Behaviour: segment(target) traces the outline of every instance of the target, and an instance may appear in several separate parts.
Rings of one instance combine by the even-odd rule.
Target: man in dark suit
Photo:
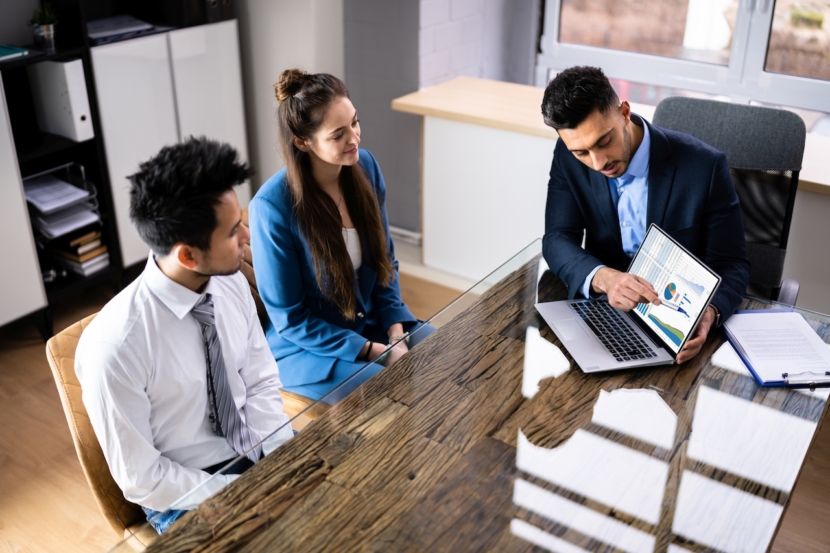
[[[541,110],[546,124],[557,130],[560,138],[555,148],[548,187],[543,252],[549,266],[569,288],[569,298],[607,296],[611,305],[628,312],[639,303],[661,303],[650,283],[625,271],[651,223],[656,224],[721,276],[721,284],[694,335],[676,357],[679,364],[697,355],[713,324],[719,325],[734,312],[746,291],[750,270],[739,203],[724,155],[691,136],[654,126],[632,113],[628,102],[621,102],[600,68],[574,67],[562,72],[547,86]],[[581,247],[584,233],[585,249]]]

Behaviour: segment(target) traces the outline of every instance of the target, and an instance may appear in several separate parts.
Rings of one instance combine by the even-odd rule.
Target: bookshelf
[[[229,0],[218,2],[186,0],[51,0],[59,20],[56,36],[56,50],[0,62],[0,199],[0,255],[8,267],[0,278],[0,326],[25,317],[37,324],[45,339],[52,335],[51,312],[55,303],[84,293],[88,288],[108,282],[118,291],[125,279],[134,276],[148,249],[136,243],[137,236],[128,219],[128,190],[124,176],[133,172],[139,163],[164,145],[181,139],[180,132],[203,134],[233,143],[247,158],[236,24],[225,20],[232,18],[233,3]],[[174,33],[220,21],[233,24],[205,31],[208,41],[220,41],[223,64],[230,50],[236,53],[229,68],[212,60],[200,62],[209,69],[208,82],[189,83],[187,79],[201,78],[189,65],[183,67],[191,73],[182,79],[180,91],[171,89],[168,94],[189,94],[188,86],[200,90],[216,83],[208,93],[228,88],[224,71],[230,71],[230,80],[239,79],[238,88],[231,86],[232,102],[222,96],[203,113],[189,115],[202,126],[214,121],[238,121],[241,127],[228,130],[220,125],[203,129],[180,118],[178,109],[160,114],[152,112],[168,92],[156,90],[130,105],[114,105],[112,79],[111,71],[103,67],[101,52],[118,51],[118,44],[129,50],[128,42],[140,43],[151,37],[166,43],[187,40],[187,33],[170,39],[163,31],[104,46],[93,45],[86,34],[86,22],[125,13]],[[68,271],[54,282],[44,282],[43,272],[62,268],[48,241],[33,225],[23,193],[22,179],[73,161],[84,166],[87,179],[96,186],[102,244],[106,244],[110,262],[107,268],[86,276]],[[35,103],[29,78],[29,66],[47,61],[67,62],[80,59],[83,69],[94,137],[78,142],[42,131],[36,122]],[[141,124],[154,116],[163,125],[177,129],[139,153],[134,148],[136,138],[142,138],[141,129],[129,130],[131,123],[122,116],[142,113]],[[171,54],[167,76],[183,68]],[[99,94],[103,94],[108,113],[103,114]],[[124,243],[130,248],[129,260],[124,260]],[[0,43],[13,43],[0,36]],[[14,44],[32,49],[32,45]]]
[[[98,193],[97,198],[101,220],[99,226],[110,257],[110,265],[106,269],[87,277],[66,271],[55,260],[49,246],[50,239],[33,228],[27,212],[23,214],[27,223],[25,233],[37,256],[36,275],[26,280],[36,280],[41,289],[45,305],[29,304],[36,306],[33,312],[26,312],[25,306],[16,312],[8,310],[0,320],[0,324],[23,317],[32,318],[45,338],[52,335],[51,312],[54,302],[82,293],[85,289],[108,280],[117,290],[121,287],[121,263],[117,232],[112,215],[112,200],[98,110],[94,95],[94,75],[88,46],[83,42],[81,33],[66,32],[62,38],[59,34],[56,52],[29,55],[0,63],[0,75],[3,81],[4,102],[8,119],[7,131],[11,134],[10,141],[17,167],[18,186],[22,185],[20,180],[55,167],[74,162],[84,166],[88,180],[93,183]],[[94,132],[93,138],[79,142],[54,134],[43,132],[38,126],[28,70],[30,66],[47,61],[64,61],[81,60]],[[80,21],[80,12],[70,13],[64,5],[62,20]],[[43,274],[54,269],[60,276],[52,282],[44,282]],[[2,294],[14,294],[19,287],[10,287],[4,276]],[[28,210],[25,203],[17,209]]]

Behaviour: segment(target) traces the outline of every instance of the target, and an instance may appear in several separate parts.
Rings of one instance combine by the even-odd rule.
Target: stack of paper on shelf
[[[93,44],[98,45],[125,39],[132,38],[154,31],[157,28],[150,24],[140,20],[130,15],[120,15],[96,20],[87,23],[87,33],[89,38]]]
[[[61,180],[51,174],[24,180],[24,191],[28,202],[32,207],[31,213],[33,225],[48,238],[52,239],[60,237],[87,225],[100,221],[100,217],[94,210],[94,206],[89,200],[90,193]]]
[[[52,251],[56,254],[55,260],[72,271],[85,276],[89,275],[109,266],[109,255],[106,244],[102,244],[102,236],[100,230],[91,230],[87,229],[76,232],[52,245]]]

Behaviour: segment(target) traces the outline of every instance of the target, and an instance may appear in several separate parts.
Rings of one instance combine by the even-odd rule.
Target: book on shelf
[[[109,257],[109,253],[105,252],[81,263],[59,256],[55,257],[55,260],[68,269],[83,276],[88,276],[101,270],[109,266],[110,262]]]
[[[67,252],[79,256],[84,254],[97,248],[103,244],[100,238],[98,238],[88,243],[80,245],[75,248],[74,252]]]
[[[78,254],[71,253],[60,249],[53,249],[54,253],[77,263],[83,263],[94,258],[99,256],[107,251],[107,245],[100,245],[100,240],[97,239],[98,247],[90,250],[86,250],[82,253]]]
[[[28,50],[24,48],[6,45],[0,45],[0,61],[9,60],[28,55]]]
[[[97,240],[100,241],[102,235],[100,230],[94,230],[82,229],[72,235],[66,237],[67,246],[71,248],[77,248],[92,243]],[[76,253],[84,253],[79,251]]]
[[[103,243],[102,232],[96,222],[95,226],[89,226],[83,227],[50,242],[50,248],[54,250],[58,249],[74,255],[80,255],[98,247]]]

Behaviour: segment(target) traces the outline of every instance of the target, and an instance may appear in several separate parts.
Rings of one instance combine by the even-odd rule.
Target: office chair
[[[82,400],[82,391],[74,369],[75,353],[81,334],[96,315],[91,315],[69,327],[47,341],[46,348],[47,358],[54,377],[79,461],[100,511],[109,525],[137,551],[142,551],[159,535],[146,521],[146,516],[139,506],[126,500],[112,476]]]
[[[725,154],[740,202],[751,269],[748,294],[771,299],[790,305],[795,305],[799,289],[798,281],[782,279],[788,238],[806,138],[806,128],[802,119],[794,113],[778,109],[683,97],[665,98],[657,107],[653,119],[655,125],[694,136]]]

